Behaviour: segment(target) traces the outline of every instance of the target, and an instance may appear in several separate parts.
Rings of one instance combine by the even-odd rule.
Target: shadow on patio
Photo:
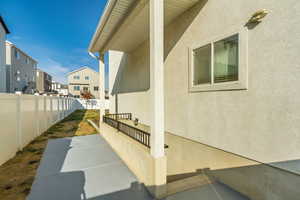
[[[60,200],[83,200],[91,199],[95,200],[110,199],[122,199],[126,200],[143,199],[152,199],[142,184],[139,184],[136,178],[101,136],[97,135],[86,136],[70,138],[58,139],[49,141],[40,166],[30,194],[27,199],[30,200],[51,200],[55,199]]]

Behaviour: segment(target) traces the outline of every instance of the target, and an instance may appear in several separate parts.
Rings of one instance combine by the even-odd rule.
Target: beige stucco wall
[[[166,131],[215,147],[263,162],[273,162],[291,160],[300,158],[299,148],[300,138],[298,133],[300,129],[299,119],[300,113],[300,106],[298,90],[299,80],[298,75],[300,71],[298,57],[300,42],[298,23],[300,18],[300,1],[283,1],[269,0],[243,1],[233,0],[231,3],[213,0],[203,2],[177,19],[167,27],[165,37],[165,115]],[[254,12],[263,8],[271,12],[259,25],[248,31],[248,90],[204,92],[190,93],[188,89],[188,71],[189,67],[188,52],[189,47],[225,33],[229,30],[242,28]],[[133,52],[128,52],[128,64],[124,70],[132,73],[123,72],[122,87],[132,87],[133,83],[138,85],[137,77],[143,77],[143,85],[147,85],[149,74],[148,47],[147,41]],[[146,86],[143,93],[130,91],[125,94],[119,94],[119,112],[130,112],[149,125],[147,116],[149,101],[149,94]],[[146,102],[136,104],[141,100]]]
[[[160,196],[166,193],[165,187],[166,181],[166,170],[161,170],[166,168],[166,157],[155,158],[151,156],[149,149],[126,135],[121,133],[117,130],[104,123],[100,123],[100,133],[111,146],[118,154],[120,157],[137,177],[140,182],[143,183],[154,196]]]
[[[73,95],[80,95],[80,93],[83,89],[83,87],[88,87],[89,89],[89,90],[94,97],[98,99],[99,97],[99,91],[95,91],[94,88],[95,87],[99,87],[99,73],[89,68],[82,68],[82,69],[68,74],[68,85],[69,93]],[[75,91],[74,88],[75,85],[79,85],[80,87],[80,91]],[[74,76],[80,76],[80,79],[78,80],[74,79]],[[87,76],[89,77],[89,80],[85,80],[86,75]]]
[[[166,133],[166,143],[170,146],[166,150],[168,175],[170,178],[175,177],[190,176],[195,173],[203,173],[209,176],[213,180],[217,180],[225,184],[235,190],[245,195],[251,199],[260,200],[279,200],[283,199],[296,200],[299,198],[300,192],[297,186],[299,185],[300,181],[299,175],[247,159],[234,154],[230,153],[181,137]]]
[[[125,53],[116,51],[109,51],[109,87],[110,109],[111,114],[116,112],[116,94],[118,94],[118,113],[132,113],[134,118],[138,118],[142,123],[149,124],[150,122],[150,96],[149,89],[150,85],[149,74],[149,61],[148,63],[149,56],[146,56],[148,51],[148,45],[143,43],[138,49],[133,52],[129,53]]]

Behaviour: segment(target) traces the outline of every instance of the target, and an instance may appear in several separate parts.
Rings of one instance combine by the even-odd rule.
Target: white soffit
[[[108,50],[115,50],[129,52],[133,50],[149,38],[149,0],[115,0],[115,4],[108,16],[107,20],[102,29],[103,31],[99,30],[99,25],[90,46],[90,51],[94,52],[99,51],[104,52]],[[177,17],[184,12],[196,4],[200,0],[165,0],[165,25],[167,25],[171,22]],[[97,36],[97,32],[99,33]]]

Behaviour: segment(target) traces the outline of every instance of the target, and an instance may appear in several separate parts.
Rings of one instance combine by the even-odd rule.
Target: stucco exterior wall
[[[150,85],[149,66],[149,46],[146,42],[136,50],[130,53],[126,53],[115,51],[109,51],[109,87],[110,109],[111,114],[116,112],[116,96],[117,94],[118,110],[119,113],[132,113],[134,118],[138,118],[142,123],[149,124],[150,122],[150,96],[149,89]]]
[[[5,60],[6,56],[5,45],[6,34],[5,30],[0,22],[0,93],[6,92],[6,65]]]
[[[203,8],[195,8],[169,26],[166,32],[167,43],[174,43],[171,31],[180,30],[179,26],[194,12],[199,12],[166,57],[165,64],[165,101],[166,127],[167,131],[222,149],[242,155],[265,163],[298,159],[300,155],[299,151],[300,137],[297,133],[300,129],[298,121],[300,114],[297,87],[293,87],[299,84],[299,66],[300,62],[295,60],[299,51],[300,39],[296,25],[299,21],[300,2],[294,1],[279,2],[275,0],[269,1],[240,1],[236,0],[229,3],[212,0],[204,3]],[[217,36],[232,28],[242,28],[253,13],[261,8],[265,8],[271,12],[264,21],[256,27],[248,31],[248,90],[188,93],[188,48],[198,41],[205,40],[215,35]]]
[[[95,87],[99,87],[99,73],[94,71],[94,70],[88,68],[84,68],[81,70],[76,71],[68,74],[68,89],[70,94],[80,96],[81,92],[83,89],[83,87],[87,87],[93,96],[97,99],[99,98],[99,91],[95,91],[94,88]],[[75,91],[74,88],[75,84],[76,86],[80,86],[80,91]],[[80,78],[79,80],[75,79],[74,80],[74,76],[79,76]],[[85,80],[86,75],[87,76],[89,77],[89,80]]]
[[[253,159],[262,162],[268,163],[299,159],[300,129],[299,119],[300,113],[299,79],[300,65],[298,58],[300,42],[299,28],[300,10],[300,2],[295,0],[287,1],[268,0],[242,1],[234,0],[229,3],[224,1],[212,0],[202,2],[178,18],[165,29],[165,115],[166,131],[187,138]],[[202,92],[190,93],[188,89],[189,48],[202,41],[206,41],[210,38],[220,36],[229,30],[243,28],[253,13],[263,8],[271,12],[258,26],[248,30],[248,90]],[[123,70],[123,76],[121,80],[122,86],[127,85],[131,87],[138,84],[137,77],[143,77],[143,84],[147,86],[149,67],[149,52],[146,47],[148,40],[134,52],[128,52],[127,65]],[[131,112],[143,122],[149,124],[149,120],[146,116],[149,111],[149,94],[146,87],[144,93],[130,91],[118,95],[119,107],[119,112]],[[138,73],[143,71],[147,74]]]

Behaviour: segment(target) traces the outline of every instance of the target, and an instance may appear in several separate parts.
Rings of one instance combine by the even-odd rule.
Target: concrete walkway
[[[104,139],[99,135],[91,135],[86,136],[49,140],[30,193],[26,200],[154,200],[144,186],[140,184],[135,176]],[[167,197],[166,200],[245,200],[247,199],[223,185],[218,184],[214,184],[197,188],[183,192]]]
[[[139,184],[137,179],[134,175],[101,136],[97,135],[86,136],[78,137],[49,140],[47,147],[38,170],[37,175],[33,184],[31,192],[26,200],[122,200],[148,200],[153,199],[143,185]]]

